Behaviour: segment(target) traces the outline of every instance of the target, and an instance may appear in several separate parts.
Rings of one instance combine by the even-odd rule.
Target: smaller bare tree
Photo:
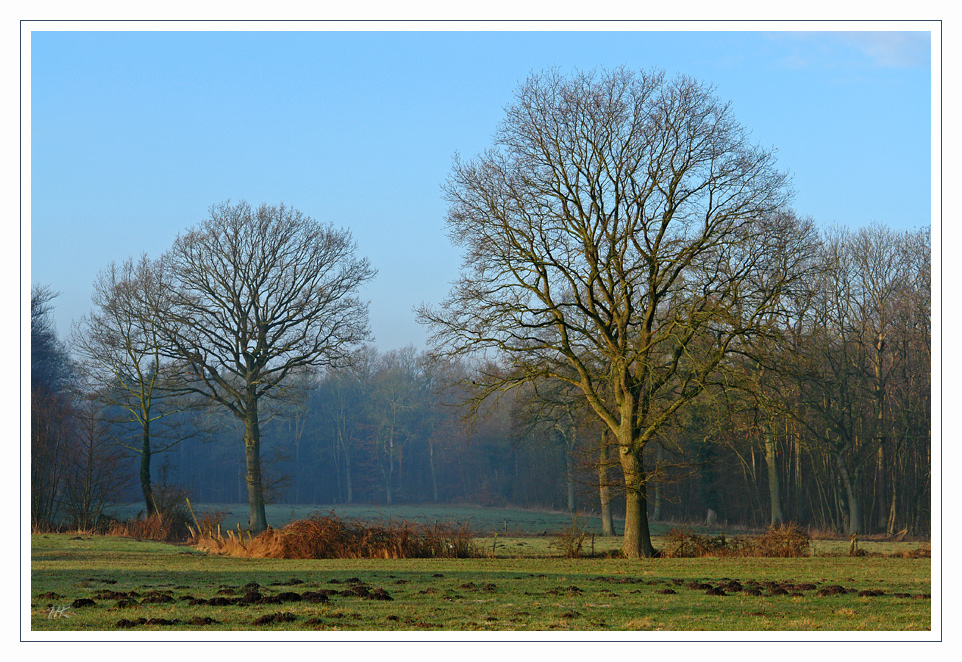
[[[123,467],[125,459],[121,449],[110,437],[108,430],[109,425],[102,417],[102,408],[98,402],[89,398],[84,400],[74,409],[72,445],[69,464],[64,483],[64,507],[71,526],[84,532],[97,528],[106,507],[118,501],[126,488],[129,481]]]
[[[196,422],[200,419],[179,415],[204,405],[205,401],[189,394],[184,387],[182,366],[171,360],[162,351],[159,320],[156,315],[169,291],[170,284],[164,281],[164,269],[145,255],[136,260],[130,259],[121,264],[112,264],[98,275],[94,283],[93,310],[74,328],[72,344],[80,358],[78,368],[86,395],[103,406],[103,415],[129,434],[117,436],[117,443],[140,457],[139,478],[148,518],[157,510],[152,490],[151,461],[156,456],[197,433]]]
[[[221,406],[242,423],[251,529],[256,534],[267,528],[261,460],[262,399],[280,391],[293,375],[304,368],[330,366],[348,360],[354,347],[368,337],[367,303],[358,298],[357,289],[376,274],[366,259],[355,257],[356,245],[348,231],[324,225],[285,205],[252,207],[244,201],[234,205],[225,203],[212,207],[208,218],[195,228],[179,236],[166,258],[172,285],[170,298],[155,316],[163,321],[163,345],[170,358],[183,364],[189,377],[188,390]]]

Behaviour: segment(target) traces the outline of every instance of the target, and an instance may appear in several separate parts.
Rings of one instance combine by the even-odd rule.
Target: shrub
[[[808,555],[810,539],[807,533],[794,524],[782,524],[771,528],[759,537],[736,537],[728,538],[723,534],[716,537],[698,535],[686,529],[671,529],[665,536],[666,545],[660,554],[666,558],[735,557],[800,557]]]
[[[156,514],[146,518],[139,516],[135,519],[123,521],[115,521],[110,523],[105,535],[131,538],[164,541],[173,541],[178,539],[172,532],[171,522]]]
[[[556,535],[555,540],[550,543],[550,546],[560,549],[565,558],[580,558],[583,552],[584,542],[588,534],[577,515],[575,515],[568,526]]]
[[[757,551],[753,556],[789,558],[808,556],[809,552],[810,539],[809,534],[793,523],[788,523],[770,527],[766,533],[752,541]]]
[[[190,525],[193,520],[187,500],[187,491],[179,486],[166,484],[166,472],[162,472],[165,479],[160,483],[152,487],[153,500],[156,512],[150,516],[145,518],[139,513],[135,519],[124,521],[112,521],[106,528],[106,535],[171,542],[183,542],[193,537]]]
[[[696,534],[687,529],[670,529],[665,536],[665,547],[661,551],[661,556],[665,558],[694,558],[741,555],[736,553],[736,548],[742,546],[733,539],[729,540],[722,534],[716,537]]]
[[[280,530],[269,529],[252,539],[244,540],[242,533],[235,537],[233,532],[228,532],[227,538],[202,534],[194,540],[198,548],[216,553],[237,556],[295,559],[370,558],[427,558],[438,557],[461,558],[481,556],[481,551],[473,542],[466,526],[456,529],[437,524],[429,526],[394,520],[367,525],[361,522],[340,519],[333,512],[323,517],[313,517],[292,522]]]

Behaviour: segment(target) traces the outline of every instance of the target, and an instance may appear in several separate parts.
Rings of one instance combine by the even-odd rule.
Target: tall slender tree
[[[139,479],[147,515],[157,512],[153,496],[151,467],[154,456],[167,451],[194,434],[196,419],[179,415],[204,403],[185,394],[182,367],[165,355],[157,311],[163,309],[170,284],[165,281],[163,268],[144,255],[137,259],[129,259],[121,264],[112,263],[98,275],[93,285],[92,310],[73,330],[72,344],[79,358],[78,371],[83,378],[86,397],[100,403],[103,414],[113,423],[127,431],[131,437],[120,435],[116,438],[121,445],[139,457]]]

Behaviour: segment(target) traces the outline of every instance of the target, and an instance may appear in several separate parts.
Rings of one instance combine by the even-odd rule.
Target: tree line
[[[456,160],[445,189],[451,238],[464,252],[461,276],[444,302],[415,311],[432,334],[429,346],[381,353],[371,345],[360,288],[376,274],[346,232],[285,207],[216,204],[205,221],[180,236],[167,254],[110,265],[94,284],[93,311],[73,330],[69,353],[49,331],[50,289],[34,288],[33,448],[35,525],[67,502],[64,472],[98,462],[135,462],[146,513],[155,510],[153,456],[203,501],[249,501],[251,531],[267,527],[264,505],[270,498],[289,503],[458,502],[599,511],[607,534],[622,517],[625,556],[651,556],[649,520],[717,518],[753,526],[787,520],[843,532],[928,533],[931,495],[930,240],[928,231],[897,232],[882,225],[821,230],[791,210],[790,179],[775,168],[774,150],[758,147],[710,87],[686,77],[620,69],[565,76],[555,70],[532,75],[518,90],[489,151],[469,161]],[[82,411],[91,423],[89,460],[78,460]]]

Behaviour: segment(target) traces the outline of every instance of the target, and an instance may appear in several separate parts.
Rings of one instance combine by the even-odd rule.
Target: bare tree
[[[347,359],[354,346],[368,336],[367,304],[357,297],[357,289],[376,274],[365,259],[355,257],[356,246],[348,231],[324,225],[285,205],[252,207],[244,202],[215,205],[201,225],[178,237],[167,258],[174,287],[169,306],[158,315],[164,321],[165,344],[172,357],[185,362],[189,371],[188,389],[223,406],[243,424],[251,531],[258,533],[267,528],[260,456],[261,399],[283,392],[287,378],[306,366],[330,366]]]
[[[540,380],[532,382],[531,388],[521,390],[511,411],[517,436],[524,437],[534,434],[547,439],[553,438],[560,442],[563,449],[567,509],[571,514],[576,512],[576,481],[575,476],[577,452],[583,431],[586,405],[584,398],[575,393],[576,389],[568,381],[554,380]]]
[[[73,376],[74,368],[67,350],[57,336],[52,316],[53,308],[52,302],[59,294],[44,284],[34,284],[31,290],[31,387],[34,391],[39,388],[51,392],[56,392],[68,387]]]
[[[31,292],[31,476],[31,526],[47,528],[56,525],[62,498],[63,485],[69,467],[71,423],[73,403],[69,388],[73,377],[73,365],[64,346],[57,338],[52,317],[52,300],[58,295],[46,285],[33,285]]]
[[[81,530],[91,530],[97,527],[107,506],[117,502],[127,487],[129,474],[125,474],[123,465],[125,459],[122,448],[111,439],[108,431],[109,421],[103,417],[103,404],[94,398],[79,399],[71,420],[73,427],[71,456],[64,483],[64,509],[72,527]]]
[[[412,345],[398,350],[392,350],[379,356],[372,379],[369,404],[372,440],[376,449],[376,463],[384,481],[385,503],[391,506],[399,489],[403,486],[401,475],[404,447],[412,436],[412,411],[415,407],[417,362],[416,350]]]
[[[296,467],[300,467],[302,462],[302,454],[304,437],[311,411],[312,395],[317,390],[319,383],[318,375],[310,366],[293,376],[292,396],[280,414],[287,421],[289,436],[294,446],[294,453],[293,460]],[[299,472],[295,471],[288,479],[293,492],[293,503],[300,503],[302,487]]]
[[[63,486],[70,466],[72,403],[68,394],[35,387],[31,391],[31,525],[36,528],[48,528],[56,525],[61,505]]]
[[[131,438],[118,437],[118,443],[140,457],[139,478],[148,517],[156,511],[152,490],[151,463],[153,456],[168,450],[196,432],[195,420],[178,415],[205,403],[184,392],[181,366],[164,355],[157,311],[165,307],[163,300],[169,289],[162,268],[145,255],[136,260],[130,258],[120,265],[112,264],[98,275],[94,283],[92,299],[93,309],[74,329],[72,344],[80,359],[78,369],[85,382],[86,396],[100,403],[111,422],[132,431]]]
[[[450,205],[447,221],[453,241],[463,248],[465,262],[461,278],[440,308],[420,307],[420,321],[433,326],[435,351],[450,354],[493,352],[520,369],[479,377],[488,393],[534,378],[555,377],[580,389],[590,407],[612,432],[625,479],[626,519],[623,552],[630,558],[653,555],[646,508],[647,471],[643,451],[659,429],[711,382],[729,354],[766,331],[786,283],[797,277],[790,259],[772,260],[771,256],[792,255],[811,230],[791,215],[778,214],[788,200],[786,176],[776,170],[773,152],[750,144],[746,133],[709,88],[685,76],[668,81],[663,73],[620,70],[564,76],[555,71],[532,75],[520,89],[489,151],[469,162],[456,161],[445,190]]]
[[[928,378],[929,364],[912,361],[917,347],[927,345],[926,333],[917,334],[927,322],[927,313],[908,315],[914,320],[905,326],[906,312],[929,296],[927,285],[921,280],[919,266],[927,263],[927,233],[894,232],[876,224],[853,232],[836,227],[824,234],[821,277],[813,283],[812,303],[797,362],[800,394],[811,416],[802,418],[816,447],[832,459],[837,477],[836,500],[843,526],[850,535],[871,530],[860,485],[864,470],[877,466],[874,490],[880,499],[889,496],[888,508],[877,507],[878,527],[891,533],[894,526],[891,501],[896,493],[888,484],[897,480],[897,473],[891,470],[908,418],[897,410],[897,385],[900,373],[922,380]]]

